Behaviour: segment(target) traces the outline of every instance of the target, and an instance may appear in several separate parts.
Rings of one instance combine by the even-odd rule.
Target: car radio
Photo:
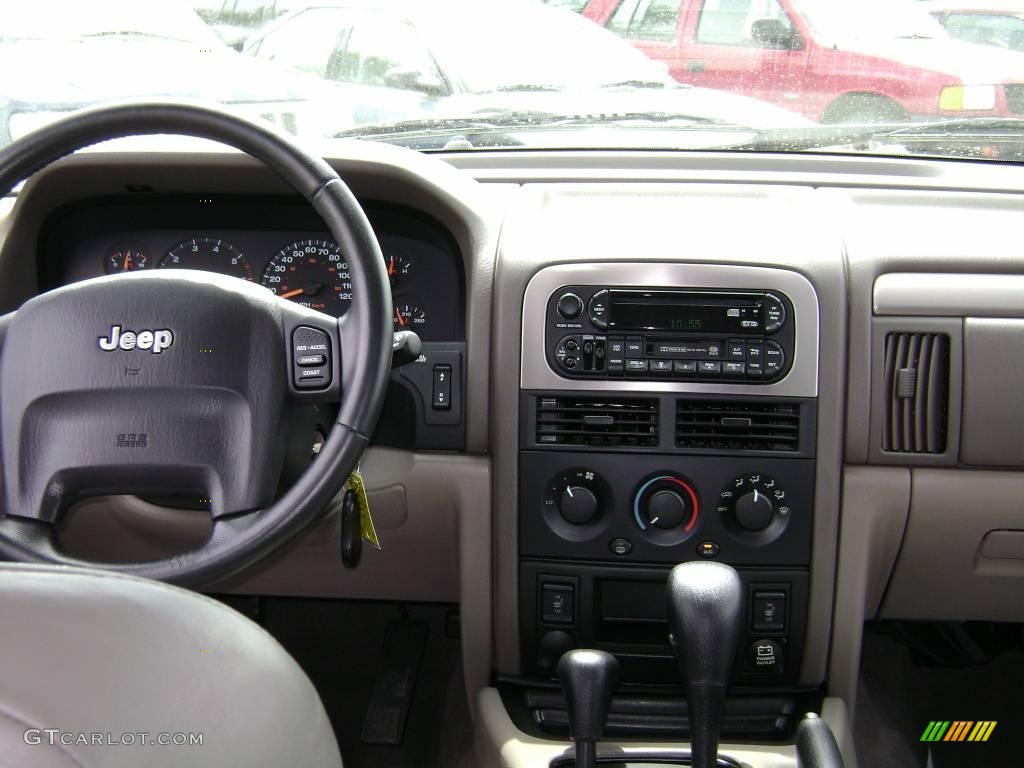
[[[711,289],[691,290],[639,289],[601,286],[562,286],[550,296],[547,309],[546,341],[549,363],[562,377],[609,379],[618,377],[738,382],[756,384],[772,383],[783,378],[791,365],[794,351],[793,310],[791,301],[780,291]]]

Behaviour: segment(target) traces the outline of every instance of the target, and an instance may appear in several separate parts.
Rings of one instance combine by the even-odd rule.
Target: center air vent
[[[800,406],[796,404],[738,401],[704,400],[681,399],[677,401],[676,428],[676,446],[680,448],[722,450],[799,451]]]
[[[545,444],[611,446],[658,446],[658,401],[654,399],[631,399],[615,398],[545,397],[538,400],[537,429],[537,442]]]
[[[882,431],[883,451],[902,453],[943,453],[946,448],[947,410],[949,394],[949,337],[944,334],[918,333],[889,333],[885,340],[885,362],[884,377],[886,416]]]

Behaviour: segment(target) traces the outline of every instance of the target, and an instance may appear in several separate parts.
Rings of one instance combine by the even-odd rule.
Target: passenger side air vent
[[[924,333],[889,333],[885,339],[884,387],[886,411],[882,432],[882,447],[884,451],[898,453],[942,453],[946,450],[947,410],[949,395],[949,373],[950,343],[948,335]]]
[[[799,451],[800,405],[766,402],[679,399],[677,403],[676,424],[676,446],[680,448],[722,450]]]
[[[572,397],[543,397],[538,400],[537,425],[537,442],[545,444],[568,445],[623,446],[657,446],[659,430],[658,421],[659,408],[657,399],[590,398]]]

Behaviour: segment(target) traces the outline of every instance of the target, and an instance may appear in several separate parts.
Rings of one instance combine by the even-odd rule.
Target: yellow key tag
[[[346,482],[345,488],[355,492],[360,522],[360,532],[362,539],[378,551],[382,550],[373,522],[364,481],[358,467],[357,467]]]

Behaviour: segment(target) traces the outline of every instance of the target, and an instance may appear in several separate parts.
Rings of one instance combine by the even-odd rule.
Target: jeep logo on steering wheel
[[[125,331],[118,325],[113,325],[108,336],[102,336],[98,338],[98,347],[104,351],[112,351],[119,349],[127,351],[134,349],[148,350],[152,353],[159,354],[173,344],[174,335],[170,329],[160,329],[137,331]]]

